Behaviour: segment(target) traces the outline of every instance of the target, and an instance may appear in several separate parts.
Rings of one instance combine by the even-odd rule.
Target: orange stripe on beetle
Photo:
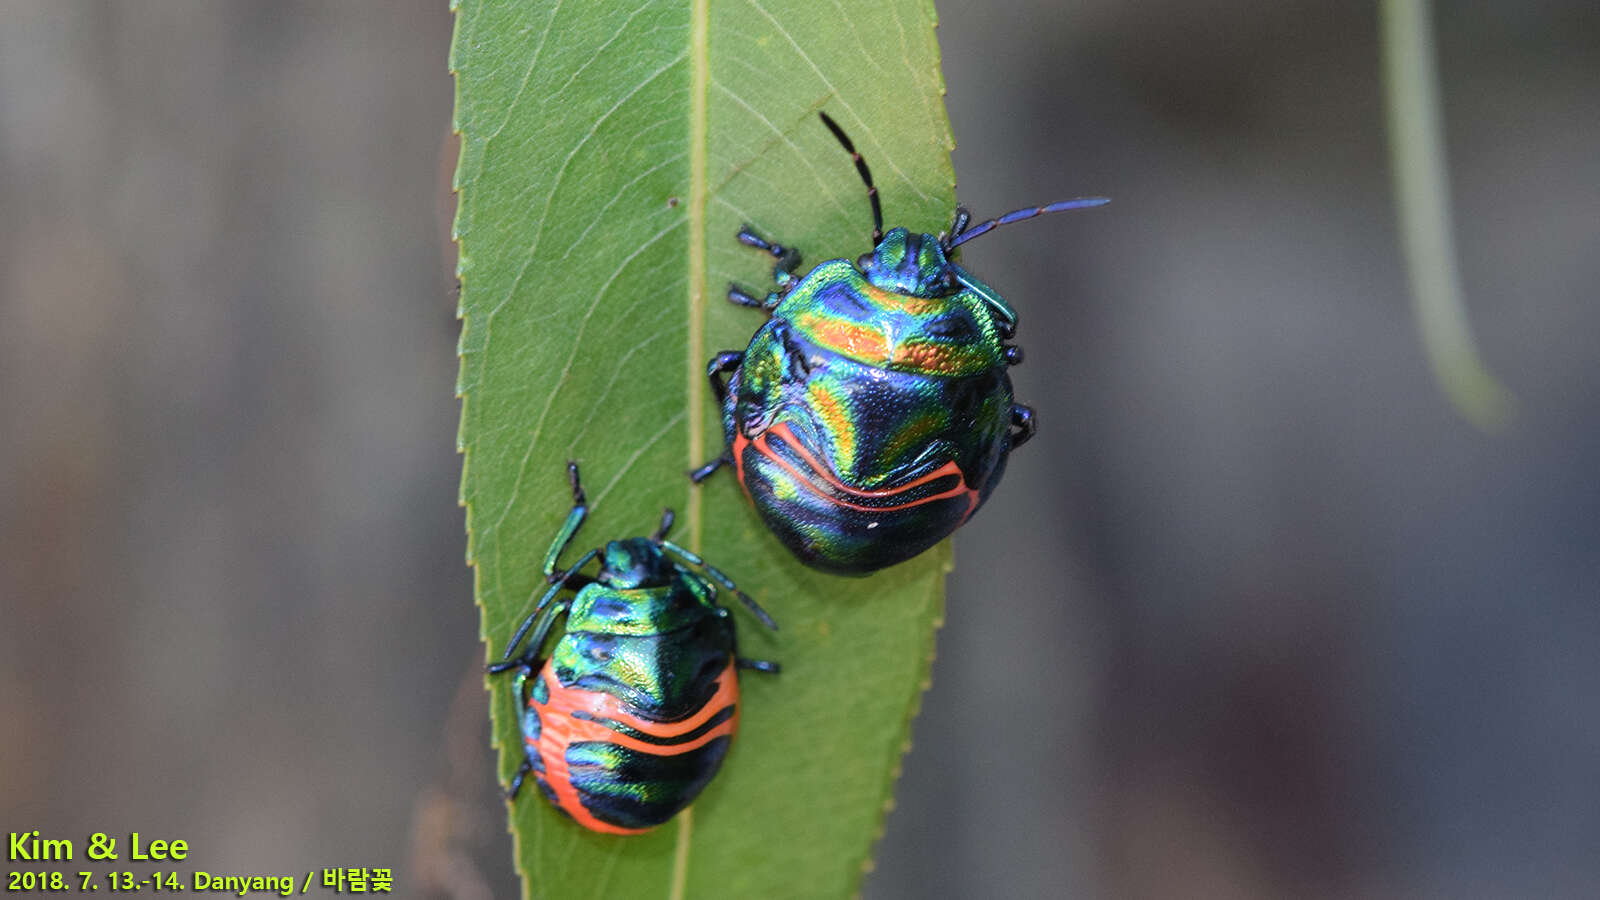
[[[964,473],[953,460],[927,474],[899,487],[879,490],[859,490],[846,485],[819,463],[816,459],[794,435],[786,423],[779,423],[751,440],[744,441],[745,446],[753,446],[764,456],[791,474],[799,485],[837,505],[860,511],[878,513],[898,511],[962,495],[967,498],[967,508],[963,515],[963,521],[977,508],[980,490],[966,486]],[[867,506],[830,496],[805,474],[773,451],[768,440],[771,433],[785,440],[816,474],[831,487],[848,495],[861,498],[890,498],[901,495],[942,478],[955,476],[956,486],[934,495],[891,506]],[[744,448],[736,445],[736,460]],[[743,468],[740,464],[740,479],[743,484]]]
[[[568,748],[575,742],[602,742],[657,756],[676,756],[697,750],[720,737],[732,737],[738,725],[738,683],[732,659],[717,679],[714,695],[694,715],[676,722],[656,722],[640,718],[622,701],[610,694],[561,685],[546,668],[539,676],[548,688],[548,701],[542,703],[528,702],[540,714],[541,726],[538,741],[525,738],[525,742],[536,747],[545,769],[544,779],[556,796],[556,804],[586,828],[606,833],[637,834],[652,830],[621,827],[598,819],[582,804],[577,789],[573,787],[567,760]],[[734,711],[732,716],[700,736],[678,744],[654,744],[617,732],[602,722],[574,716],[575,711],[612,720],[663,740],[692,732],[730,706]]]

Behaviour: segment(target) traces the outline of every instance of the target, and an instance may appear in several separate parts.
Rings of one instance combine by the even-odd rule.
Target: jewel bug
[[[558,562],[587,516],[588,506],[575,461],[567,465],[574,504],[543,562],[548,588],[511,639],[501,661],[487,667],[490,675],[515,671],[513,692],[525,755],[508,788],[507,799],[514,801],[530,771],[552,805],[592,831],[620,834],[642,833],[667,821],[689,804],[716,774],[734,736],[738,720],[738,668],[777,673],[777,663],[738,657],[732,616],[717,601],[719,587],[735,594],[766,627],[778,627],[763,609],[722,572],[666,537],[675,516],[667,509],[654,535],[606,542],[563,570]],[[538,655],[547,637],[563,614],[566,623],[548,658]],[[579,571],[598,559],[599,567],[593,576]],[[522,656],[515,653],[531,630]]]
[[[850,155],[869,196],[873,221],[872,250],[855,260],[832,259],[799,276],[800,251],[763,237],[747,224],[736,234],[739,242],[773,256],[775,289],[763,299],[732,283],[727,299],[770,314],[744,351],[719,352],[708,364],[708,377],[721,410],[726,445],[722,454],[689,475],[698,483],[727,463],[769,528],[805,564],[839,574],[863,575],[916,556],[949,535],[970,518],[1000,481],[1009,452],[1025,443],[1036,431],[1033,411],[1014,400],[1007,368],[1022,361],[1022,349],[1007,343],[1015,334],[1018,314],[998,293],[952,260],[957,247],[1000,226],[1050,213],[1104,205],[1106,198],[1085,197],[1017,210],[974,225],[967,209],[957,206],[949,231],[937,236],[896,227],[885,232],[880,201],[869,168],[845,132],[824,112],[820,119]]]

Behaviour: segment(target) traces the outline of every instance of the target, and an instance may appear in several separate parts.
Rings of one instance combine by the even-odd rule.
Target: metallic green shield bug
[[[863,575],[916,556],[954,532],[982,505],[1002,477],[1008,453],[1034,435],[1032,410],[1015,402],[1007,368],[1022,361],[1021,349],[1007,343],[1015,333],[1018,315],[997,292],[951,260],[957,247],[1000,226],[1047,213],[1104,205],[1106,198],[1081,198],[1022,209],[970,226],[971,215],[958,206],[949,232],[936,236],[896,227],[884,233],[880,201],[868,167],[842,129],[824,113],[820,118],[850,154],[867,191],[873,215],[872,250],[855,261],[831,259],[799,277],[800,252],[759,236],[749,224],[738,231],[738,241],[774,256],[775,289],[762,300],[731,284],[728,300],[771,314],[744,351],[721,352],[708,363],[708,377],[721,408],[726,444],[722,454],[690,475],[697,483],[728,463],[768,527],[804,564],[840,574]]]
[[[576,463],[568,463],[574,505],[544,560],[547,589],[510,641],[501,662],[488,666],[489,674],[516,672],[513,693],[525,754],[506,794],[513,801],[530,771],[550,803],[588,829],[605,833],[637,834],[666,822],[692,801],[718,771],[737,728],[740,668],[777,673],[778,664],[738,657],[734,626],[727,609],[717,604],[718,586],[737,595],[766,627],[777,628],[769,616],[726,576],[695,554],[665,539],[674,519],[669,508],[653,536],[611,541],[562,570],[557,563],[588,514]],[[538,655],[555,622],[565,614],[565,629],[546,659]],[[592,576],[579,571],[598,559],[600,569]],[[522,657],[513,657],[531,629]],[[576,592],[557,602],[562,591]]]

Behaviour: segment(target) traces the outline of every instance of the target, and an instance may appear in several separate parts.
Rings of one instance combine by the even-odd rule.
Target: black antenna
[[[851,156],[861,178],[865,184],[871,205],[874,223],[872,234],[872,244],[875,248],[881,241],[883,236],[883,221],[880,200],[869,169],[852,142],[837,123],[824,112],[819,112],[820,118]]]
[[[978,224],[969,229],[965,228],[965,210],[958,211],[952,234],[946,245],[947,250],[952,249],[967,241],[985,234],[999,226],[1013,223],[1049,213],[1102,206],[1110,202],[1110,198],[1098,197],[1084,197],[1016,210]]]

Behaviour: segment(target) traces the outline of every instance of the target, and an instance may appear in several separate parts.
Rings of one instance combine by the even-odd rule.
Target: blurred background
[[[969,247],[964,259],[1018,305],[1028,362],[1012,374],[1042,425],[983,514],[961,533],[933,681],[865,897],[1339,898],[1600,897],[1600,370],[1600,8],[1580,0],[1435,4],[1461,272],[1485,361],[1521,401],[1508,430],[1486,435],[1455,415],[1431,379],[1410,313],[1387,176],[1374,6],[1270,0],[941,3],[941,37],[962,199],[981,216],[1077,193],[1113,196],[1111,208],[1013,228]],[[0,800],[6,830],[185,837],[210,872],[389,866],[401,897],[514,897],[509,844],[494,785],[457,485],[450,117],[449,14],[441,2],[10,2],[0,25]]]

